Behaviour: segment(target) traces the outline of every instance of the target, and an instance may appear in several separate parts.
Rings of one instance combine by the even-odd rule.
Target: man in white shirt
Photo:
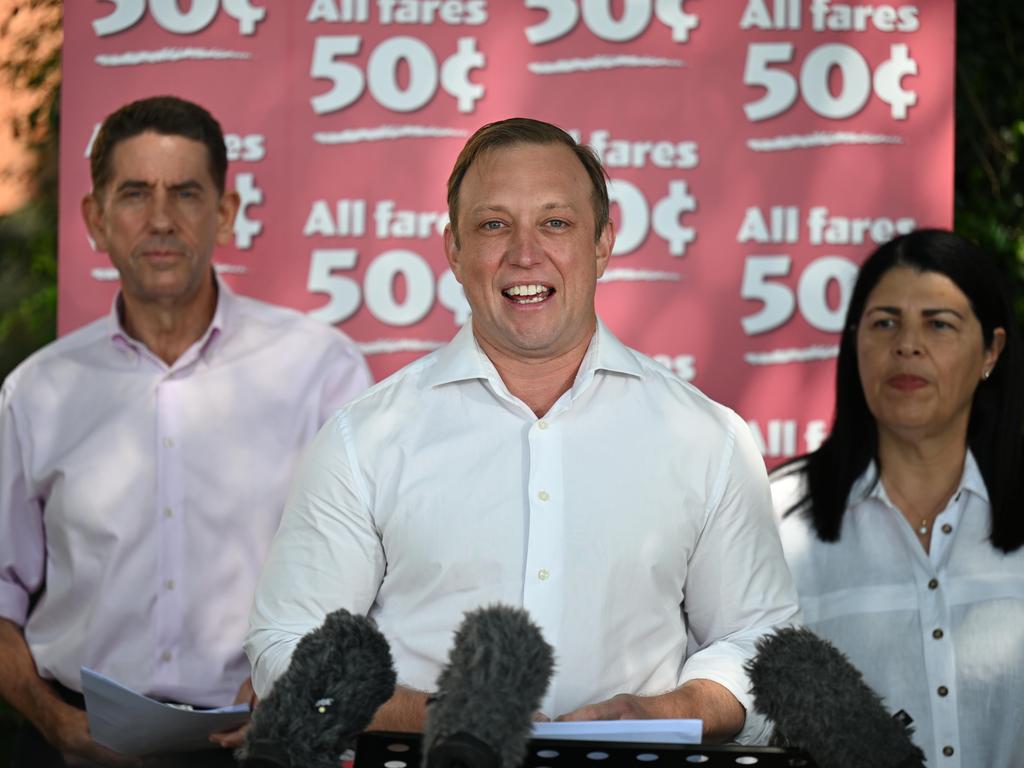
[[[319,433],[297,478],[259,583],[247,644],[256,691],[263,696],[286,669],[296,642],[338,607],[372,616],[390,641],[401,685],[374,718],[373,728],[403,730],[422,728],[426,701],[465,611],[494,602],[524,606],[557,652],[556,669],[541,714],[572,719],[702,717],[706,740],[763,740],[765,720],[753,715],[744,666],[759,635],[797,615],[796,598],[773,524],[765,469],[742,420],[648,358],[622,345],[596,318],[593,297],[614,243],[604,172],[594,154],[555,126],[524,118],[484,126],[460,153],[447,188],[451,223],[443,235],[446,255],[471,304],[472,320],[446,347],[412,364],[342,409]]]
[[[39,350],[6,378],[0,395],[0,695],[26,717],[14,764],[39,767],[128,761],[93,741],[82,705],[80,668],[86,665],[152,697],[203,707],[252,700],[249,666],[240,647],[260,565],[279,521],[291,473],[299,454],[330,414],[371,382],[359,349],[343,334],[295,312],[233,294],[215,275],[211,263],[215,245],[230,243],[239,197],[225,187],[227,159],[221,127],[203,108],[170,96],[130,103],[107,118],[94,143],[91,168],[94,187],[81,206],[92,238],[119,271],[122,287],[109,314]],[[211,746],[206,754],[189,753],[187,765],[234,765],[231,751]],[[237,746],[241,733],[216,735],[220,747]]]

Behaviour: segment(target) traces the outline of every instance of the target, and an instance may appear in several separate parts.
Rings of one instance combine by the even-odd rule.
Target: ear
[[[610,218],[596,244],[596,274],[599,279],[602,276],[606,268],[613,249],[615,240],[614,224]]]
[[[443,234],[443,239],[445,255],[449,265],[458,282],[463,283],[461,272],[461,253],[459,248],[455,242],[455,235],[450,223],[445,226]]]
[[[221,246],[229,245],[233,241],[235,219],[240,206],[240,197],[235,190],[227,190],[220,198],[218,202],[218,223],[216,241]]]
[[[103,212],[101,203],[95,192],[85,195],[81,202],[81,211],[84,222],[90,236],[94,242],[98,251],[107,252],[108,248],[108,243],[103,222]]]
[[[985,351],[983,371],[990,372],[993,370],[1005,346],[1006,340],[1006,331],[1003,327],[998,327],[993,330],[991,343]]]

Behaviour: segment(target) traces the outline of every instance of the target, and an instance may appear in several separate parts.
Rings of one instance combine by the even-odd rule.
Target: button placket
[[[946,629],[952,625],[946,595],[947,580],[940,571],[930,574],[919,574],[916,580],[920,610],[919,617],[923,643],[925,672],[931,693],[930,700],[933,728],[933,748],[938,752],[946,745],[955,745],[959,735],[956,691],[953,685],[956,679],[955,661],[953,645],[946,637]]]
[[[164,374],[157,384],[155,394],[156,418],[156,508],[158,512],[153,524],[159,525],[159,533],[155,536],[156,558],[154,577],[156,581],[156,606],[154,612],[154,638],[161,663],[156,665],[154,682],[158,684],[173,684],[178,680],[177,662],[183,613],[181,588],[182,570],[187,560],[184,525],[185,459],[181,437],[182,401],[186,394],[187,382]]]
[[[565,587],[562,558],[567,545],[564,539],[563,447],[562,435],[557,420],[543,419],[530,425],[527,435],[529,469],[525,497],[529,518],[527,547],[523,577],[523,605],[540,628],[546,640],[557,647],[561,618],[564,613]],[[549,707],[554,694],[552,685],[545,700]]]

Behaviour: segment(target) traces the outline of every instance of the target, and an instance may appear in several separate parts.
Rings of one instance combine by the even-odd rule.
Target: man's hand
[[[21,627],[8,619],[0,618],[0,696],[31,722],[49,743],[62,753],[70,765],[96,764],[118,766],[141,765],[139,760],[109,750],[95,743],[91,737],[85,712],[64,702],[48,682],[39,677]]]
[[[594,704],[582,707],[557,717],[556,721],[581,721],[635,719],[650,719],[660,717],[653,713],[650,704],[654,702],[654,697],[641,697],[629,694],[619,694],[611,698]]]
[[[717,743],[734,738],[744,726],[746,714],[745,709],[724,686],[707,679],[694,679],[667,693],[655,696],[639,696],[628,694],[619,694],[601,702],[585,706],[555,718],[560,721],[696,718],[703,721],[703,743]]]
[[[251,723],[247,722],[234,730],[215,733],[210,735],[210,741],[223,748],[233,749],[241,746]],[[249,705],[250,710],[254,710],[258,704],[258,699],[253,688],[251,678],[247,678],[240,687],[233,703],[238,704],[244,703]]]
[[[82,766],[99,764],[109,766],[141,766],[141,760],[118,753],[101,746],[92,740],[89,730],[87,716],[83,710],[62,703],[51,712],[53,716],[42,735],[61,752],[68,766]]]

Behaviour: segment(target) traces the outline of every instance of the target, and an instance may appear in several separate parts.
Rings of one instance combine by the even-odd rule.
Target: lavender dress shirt
[[[279,519],[294,466],[302,450],[328,416],[372,382],[360,352],[346,335],[295,312],[236,295],[220,282],[218,305],[208,331],[170,367],[123,330],[116,311],[38,351],[7,377],[0,394],[0,615],[22,626],[40,675],[80,691],[80,666],[88,666],[148,695],[200,705],[230,704],[250,669],[241,648],[256,580]],[[40,599],[29,612],[30,595],[41,590]]]

